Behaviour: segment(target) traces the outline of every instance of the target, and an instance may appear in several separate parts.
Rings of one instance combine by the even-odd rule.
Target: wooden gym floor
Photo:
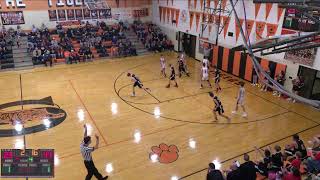
[[[248,113],[248,118],[241,118],[241,111],[232,117],[231,112],[234,107],[238,89],[237,83],[239,79],[230,75],[224,74],[221,82],[222,92],[218,94],[225,108],[225,114],[232,118],[230,123],[220,117],[218,122],[213,122],[212,109],[215,103],[208,97],[209,88],[199,89],[199,71],[200,63],[194,60],[188,60],[191,77],[178,78],[179,88],[172,87],[168,89],[164,88],[168,81],[160,76],[159,54],[136,57],[124,58],[113,60],[103,60],[73,65],[58,65],[52,68],[38,68],[33,70],[5,72],[0,73],[0,104],[21,100],[40,99],[50,96],[57,105],[67,113],[66,119],[60,124],[47,130],[26,135],[26,142],[27,148],[54,148],[56,156],[55,180],[77,180],[84,179],[86,172],[80,152],[79,145],[83,137],[83,124],[88,124],[92,135],[96,134],[100,135],[100,148],[93,153],[95,165],[103,175],[109,174],[111,180],[169,180],[173,176],[184,179],[194,180],[205,179],[207,164],[216,159],[222,163],[222,168],[226,168],[235,159],[242,160],[242,154],[248,152],[255,160],[254,146],[261,147],[277,144],[283,145],[290,142],[292,134],[299,133],[306,143],[309,138],[320,131],[320,112],[310,107],[300,104],[289,103],[285,100],[275,97],[270,93],[260,92],[258,88],[246,84],[246,106]],[[152,162],[149,157],[152,147],[162,144],[176,145],[178,152],[164,152],[160,158],[168,163]],[[145,86],[151,89],[150,93],[140,89],[136,90],[137,97],[131,97],[132,83],[126,75],[128,71],[136,74],[143,81]],[[23,136],[18,136],[0,138],[0,148],[23,148]],[[165,58],[176,65],[176,53],[165,53]],[[40,105],[26,105],[23,109],[29,109]],[[26,127],[31,126],[40,122],[27,122]],[[1,125],[0,129],[13,128],[9,125]],[[17,106],[9,110],[22,109]],[[163,149],[168,147],[161,145]]]

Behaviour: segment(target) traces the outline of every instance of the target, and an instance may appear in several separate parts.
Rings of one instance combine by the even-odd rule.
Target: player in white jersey
[[[166,73],[165,68],[166,70],[166,66],[165,57],[164,59],[163,55],[161,55],[160,58],[161,74],[162,75],[165,77],[166,77]]]
[[[203,84],[202,83],[203,81],[207,81],[211,89],[211,87],[212,87],[210,82],[209,79],[209,72],[208,68],[204,62],[201,69],[201,87],[199,88],[203,88]]]
[[[209,70],[209,60],[206,58],[205,57],[202,61],[202,63],[205,63],[205,65]]]
[[[234,111],[232,111],[232,114],[235,114],[237,112],[239,104],[241,106],[243,110],[243,114],[242,117],[247,117],[247,115],[244,104],[245,96],[245,91],[244,84],[245,84],[244,82],[240,82],[240,88],[238,94],[236,106]]]

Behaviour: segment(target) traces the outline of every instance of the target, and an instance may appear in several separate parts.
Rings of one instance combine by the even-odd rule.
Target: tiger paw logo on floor
[[[168,146],[167,144],[163,143],[162,142],[159,146],[155,146],[151,147],[151,151],[152,151],[149,156],[152,161],[158,161],[158,162],[166,164],[171,163],[177,160],[179,156],[179,154],[178,156],[179,151],[176,145],[172,145]]]

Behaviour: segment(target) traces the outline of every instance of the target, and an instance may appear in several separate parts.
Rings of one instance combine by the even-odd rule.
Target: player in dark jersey
[[[132,95],[134,98],[135,94],[135,87],[137,86],[141,89],[147,90],[150,91],[150,89],[148,88],[143,88],[143,85],[139,78],[136,76],[135,75],[135,74],[128,73],[127,75],[129,78],[130,76],[133,82],[134,82],[133,86],[133,90]]]
[[[215,104],[215,106],[213,110],[213,112],[215,120],[216,121],[218,120],[216,112],[218,112],[219,115],[225,118],[229,121],[232,120],[229,117],[223,114],[224,112],[223,106],[220,100],[219,100],[217,96],[215,96],[213,92],[209,92],[209,96],[211,97]]]
[[[187,72],[186,65],[183,60],[183,59],[178,57],[178,63],[179,77],[183,76],[182,75],[182,73],[186,74],[189,78],[189,73]]]
[[[215,67],[215,84],[216,92],[218,92],[222,90],[219,83],[220,83],[221,75],[221,74],[218,68]]]
[[[171,82],[172,81],[176,82],[175,83],[175,87],[178,87],[178,85],[176,81],[176,77],[175,70],[172,64],[168,65],[170,66],[171,73],[169,78],[169,82],[167,86],[166,87],[166,88],[170,88]]]

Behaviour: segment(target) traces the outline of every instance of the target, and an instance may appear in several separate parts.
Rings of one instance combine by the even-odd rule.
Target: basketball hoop
[[[86,5],[89,10],[95,10],[106,9],[110,9],[110,8],[106,2],[105,0],[84,0],[85,5]]]

